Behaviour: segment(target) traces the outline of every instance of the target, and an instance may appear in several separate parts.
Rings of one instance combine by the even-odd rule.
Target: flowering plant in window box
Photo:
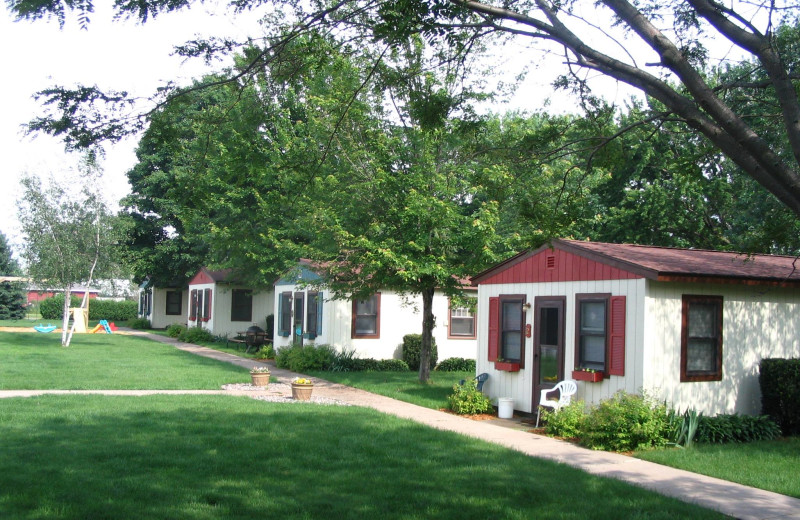
[[[512,372],[518,372],[520,369],[520,363],[516,362],[510,362],[500,359],[495,362],[495,369],[498,370]]]
[[[604,376],[603,372],[598,371],[594,369],[585,368],[581,369],[575,370],[572,373],[572,379],[590,382],[599,382],[603,380]]]

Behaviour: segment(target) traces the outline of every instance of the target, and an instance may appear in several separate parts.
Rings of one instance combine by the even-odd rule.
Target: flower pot
[[[602,372],[589,372],[577,370],[572,372],[572,379],[590,382],[599,382],[603,380],[604,376]]]
[[[271,374],[268,372],[264,373],[251,373],[252,384],[255,386],[268,386]]]
[[[314,384],[302,384],[292,383],[292,395],[293,399],[305,401],[309,400],[311,396],[313,389]]]

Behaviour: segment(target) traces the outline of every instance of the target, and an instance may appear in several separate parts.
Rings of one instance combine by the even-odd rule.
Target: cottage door
[[[532,401],[535,409],[540,400],[541,390],[551,388],[564,377],[564,341],[565,297],[536,297],[534,311],[534,363],[533,370],[534,376]],[[556,396],[551,394],[551,398]]]
[[[294,292],[294,307],[293,328],[292,332],[293,336],[293,343],[302,346],[303,344],[303,337],[304,329],[303,325],[304,313],[304,303],[305,292]]]

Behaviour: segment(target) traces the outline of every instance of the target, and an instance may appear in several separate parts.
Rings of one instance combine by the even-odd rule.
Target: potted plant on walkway
[[[253,386],[268,386],[271,374],[268,367],[264,366],[254,366],[250,371]]]
[[[314,382],[308,378],[297,377],[293,379],[291,384],[292,392],[292,397],[297,400],[306,401],[310,399],[313,389]]]

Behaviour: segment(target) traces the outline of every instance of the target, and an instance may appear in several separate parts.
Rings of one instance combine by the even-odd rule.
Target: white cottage
[[[188,316],[189,300],[189,294],[187,290],[179,288],[170,288],[158,287],[151,284],[148,279],[139,287],[139,300],[138,317],[150,320],[151,328],[162,329],[174,324],[186,325]]]
[[[188,323],[189,327],[200,326],[217,335],[233,336],[254,324],[266,330],[267,316],[274,313],[273,300],[273,293],[271,289],[259,291],[238,283],[232,278],[230,269],[213,271],[203,267],[189,282],[188,313]]]
[[[793,265],[796,258],[617,244],[554,240],[551,245],[518,255],[472,278],[478,289],[478,373],[487,372],[491,375],[483,390],[492,398],[512,397],[516,411],[535,413],[541,391],[566,378],[578,380],[578,398],[595,404],[621,390],[634,394],[646,390],[680,410],[692,407],[707,414],[728,413],[759,414],[761,409],[758,379],[758,361],[768,357],[790,358],[800,356],[800,270]]]
[[[404,296],[392,291],[381,291],[364,300],[335,299],[325,287],[310,261],[302,260],[296,269],[275,282],[275,333],[274,344],[276,348],[299,342],[331,345],[340,350],[355,350],[357,357],[381,359],[399,358],[403,336],[414,333],[418,334],[422,331],[421,296]],[[433,311],[436,318],[434,333],[439,360],[454,357],[475,359],[477,351],[475,313],[466,308],[451,306],[448,296],[437,291],[434,296]]]

